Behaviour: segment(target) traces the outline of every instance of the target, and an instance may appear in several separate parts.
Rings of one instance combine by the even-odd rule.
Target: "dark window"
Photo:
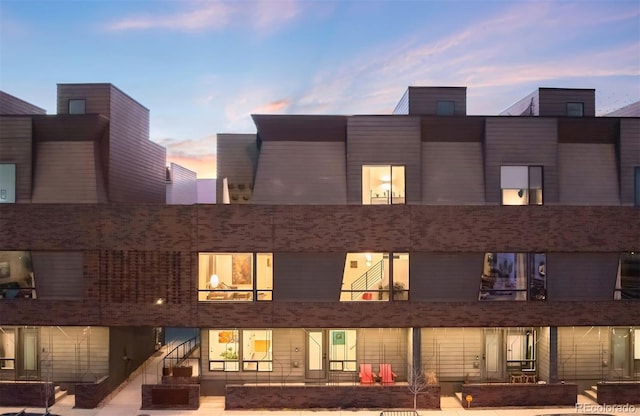
[[[584,116],[584,104],[581,102],[569,102],[566,107],[567,111],[567,116],[574,117],[580,117]]]
[[[614,295],[614,299],[619,300],[636,299],[640,299],[640,254],[635,252],[629,252],[621,255],[620,259],[618,277],[617,275],[616,287]]]
[[[455,104],[454,101],[438,101],[437,104],[436,110],[436,114],[440,116],[449,116],[454,115],[455,108]]]
[[[68,113],[71,114],[85,114],[86,108],[85,109],[86,103],[84,99],[70,99],[68,103]]]

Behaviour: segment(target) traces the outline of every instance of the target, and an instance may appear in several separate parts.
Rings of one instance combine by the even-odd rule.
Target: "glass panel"
[[[258,300],[272,300],[273,280],[273,253],[258,253],[256,256],[256,288],[258,291]]]
[[[631,252],[631,253],[622,254],[620,257],[619,269],[617,278],[615,299],[640,299],[640,253]]]
[[[391,203],[391,165],[364,165],[362,169],[362,204],[364,205],[373,204],[371,205],[387,204]]]
[[[409,300],[409,253],[394,253],[393,258],[393,299],[396,300]]]
[[[200,301],[210,300],[221,301],[251,301],[253,297],[253,253],[199,253],[199,275],[198,279],[199,297]]]
[[[224,367],[225,371],[238,371],[239,369],[238,365],[228,365],[228,362],[239,362],[239,357],[238,353],[239,349],[239,334],[238,330],[226,329],[220,330],[209,330],[209,360],[214,361],[225,362]],[[220,365],[214,365],[215,369],[220,368]],[[211,362],[210,364],[210,369],[212,369]]]
[[[329,338],[330,344],[329,359],[331,364],[330,368],[331,370],[346,371],[356,371],[356,330],[342,330],[333,330],[329,331]]]
[[[528,205],[529,201],[528,197],[529,195],[526,189],[502,189],[502,205]]]
[[[69,105],[68,113],[71,114],[85,114],[85,100],[83,99],[70,99],[68,103]]]
[[[543,172],[541,166],[533,166],[529,168],[529,204],[536,205],[542,205],[543,201],[542,195],[543,185]]]
[[[323,350],[323,335],[321,331],[308,331],[308,370],[315,371],[320,371],[324,369]]]
[[[628,377],[630,374],[631,358],[631,330],[628,328],[612,328],[612,369],[614,372],[613,377]]]
[[[454,114],[455,106],[454,101],[438,101],[437,104],[436,111],[436,115],[445,116],[455,115]]]
[[[405,183],[405,166],[391,166],[391,204],[406,204]]]
[[[35,278],[32,263],[30,251],[0,251],[0,298],[36,298],[35,283]]]
[[[578,117],[582,117],[584,114],[584,104],[581,102],[569,102],[571,103],[567,103],[567,116]]]
[[[527,253],[486,253],[484,263],[479,294],[479,300],[490,300],[494,301],[507,300],[526,301],[528,291],[535,291],[536,299],[543,300],[542,296],[546,296],[545,290],[546,286],[546,278],[544,254],[535,255]],[[541,269],[545,276],[536,276],[536,280],[528,283],[528,279],[535,273],[539,274]],[[542,267],[536,272],[532,269],[535,261],[542,263]]]
[[[0,203],[15,203],[15,197],[16,199],[15,191],[16,169],[16,164],[4,164],[0,164]]]
[[[546,300],[546,254],[542,253],[537,253],[532,255],[531,256],[531,265],[529,275],[529,300]]]
[[[382,300],[385,294],[388,294],[388,260],[383,259],[383,253],[348,253],[346,257],[342,282],[342,287],[340,301],[361,301]],[[384,299],[388,301],[388,296]]]
[[[6,329],[0,328],[0,369],[15,369],[15,330],[11,329]]]
[[[634,332],[634,359],[636,360],[640,360],[640,329],[635,329]]]
[[[501,189],[526,189],[529,187],[528,170],[528,166],[501,166],[500,181],[501,179]]]
[[[245,362],[243,368],[248,371],[271,371],[272,353],[272,330],[244,330],[242,335],[243,349],[242,355]]]

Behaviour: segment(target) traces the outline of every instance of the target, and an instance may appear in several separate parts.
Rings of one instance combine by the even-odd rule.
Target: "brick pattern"
[[[95,383],[79,383],[75,384],[75,408],[89,409],[96,408],[102,399],[103,400],[109,393],[109,388],[108,377],[104,377],[99,381]]]
[[[327,385],[315,386],[311,385],[297,386],[257,386],[227,385],[225,393],[225,410],[272,408],[280,409],[285,408],[301,409],[318,408],[339,408],[343,409],[356,408],[413,408],[413,395],[409,390],[407,385],[382,386],[378,385],[357,386],[337,386]],[[425,391],[418,394],[417,407],[423,409],[440,409],[440,385],[429,386]]]
[[[199,408],[200,404],[200,385],[180,385],[176,384],[162,385],[148,385],[142,384],[142,409],[157,410],[181,409],[188,410],[195,410]]]
[[[631,404],[635,405],[640,404],[640,382],[625,382],[621,383],[597,383],[597,400],[599,404],[613,405],[616,404],[620,405]]]
[[[0,383],[0,406],[18,406],[41,407],[45,404],[45,398],[47,398],[48,406],[52,406],[55,402],[54,385],[50,382],[38,382],[22,383],[18,382],[16,383]]]
[[[462,384],[462,398],[464,407],[467,407],[466,395],[471,395],[472,399],[470,408],[487,407],[528,406],[574,406],[577,401],[577,384],[537,384],[486,383],[482,384]]]

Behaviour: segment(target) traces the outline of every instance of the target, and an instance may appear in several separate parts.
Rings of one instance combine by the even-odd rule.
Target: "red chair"
[[[372,300],[372,294],[373,293],[367,292],[363,294],[362,297],[363,300]]]
[[[381,384],[394,384],[395,380],[397,376],[392,370],[390,364],[380,364],[380,369],[379,373],[380,381]]]
[[[360,370],[359,374],[360,380],[360,384],[374,384],[375,382],[372,370],[371,364],[360,364]]]

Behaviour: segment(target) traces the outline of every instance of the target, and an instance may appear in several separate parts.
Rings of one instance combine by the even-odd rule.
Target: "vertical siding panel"
[[[357,357],[358,363],[367,363],[372,364],[372,371],[378,375],[380,364],[391,364],[392,371],[397,375],[397,380],[407,380],[408,368],[407,356],[408,346],[407,342],[409,329],[403,328],[368,328],[368,329],[357,329]]]
[[[223,198],[222,185],[223,178],[227,178],[230,184],[247,184],[254,185],[254,179],[258,157],[257,138],[255,134],[218,134],[216,142],[217,150],[216,197],[217,203],[222,203]]]
[[[0,115],[22,115],[45,114],[46,112],[45,110],[21,99],[13,96],[2,91],[0,91]]]
[[[345,146],[344,142],[329,141],[325,142],[293,141],[264,141],[262,145],[257,171],[252,202],[261,204],[346,204],[346,195]]]
[[[591,89],[578,89],[546,88],[539,88],[539,116],[567,116],[567,108],[566,106],[568,102],[582,102],[584,105],[584,116],[591,117],[595,117],[595,90]]]
[[[32,184],[32,148],[33,144],[32,133],[32,121],[30,117],[22,117],[0,116],[0,163],[14,163],[16,166],[16,203],[26,203],[31,202]]]
[[[564,205],[620,205],[619,195],[617,163],[614,144],[602,143],[559,143],[559,175],[560,203]]]
[[[466,87],[409,87],[408,92],[408,115],[435,115],[437,112],[437,105],[438,101],[454,101],[454,115],[466,115]]]
[[[410,204],[419,204],[421,200],[421,165],[420,160],[421,154],[420,121],[419,117],[392,116],[357,116],[348,118],[347,127],[347,203],[352,204],[362,204],[362,166],[368,164],[388,164],[405,166],[406,201]]]
[[[167,189],[166,204],[193,204],[197,203],[197,177],[196,173],[192,171],[174,163],[170,163],[170,181],[167,185]]]
[[[422,142],[422,203],[427,204],[450,205],[484,205],[485,191],[482,146],[480,142]]]
[[[443,253],[427,253],[411,252],[410,257],[410,292],[411,300],[418,301],[454,301],[473,302],[478,300],[480,278],[483,268],[484,254],[478,253],[447,254]]]
[[[339,301],[346,253],[274,253],[274,264],[277,264],[278,272],[275,277],[273,296],[275,301]]]
[[[547,253],[547,277],[548,299],[552,301],[583,300],[613,300],[619,260],[619,253]]]
[[[473,368],[477,356],[482,356],[483,346],[483,328],[422,328],[421,358],[424,368],[428,371],[435,371],[439,381],[455,381],[478,380],[481,376],[481,368]]]
[[[501,203],[500,180],[500,166],[505,165],[543,165],[543,200],[545,204],[554,204],[558,202],[557,123],[556,119],[529,117],[495,117],[486,119],[485,150],[485,171],[486,203],[491,204],[497,204]]]
[[[620,119],[620,171],[621,201],[623,205],[634,205],[635,201],[635,193],[634,189],[635,183],[635,167],[640,167],[640,118]]]

